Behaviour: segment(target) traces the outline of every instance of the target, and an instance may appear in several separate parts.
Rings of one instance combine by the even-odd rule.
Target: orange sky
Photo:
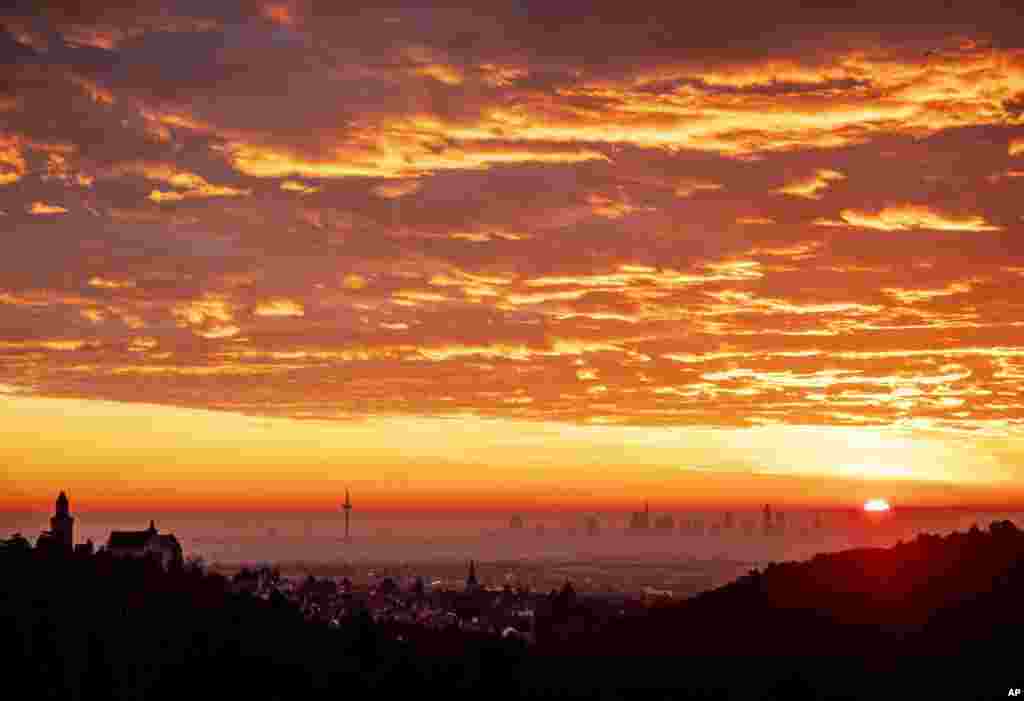
[[[369,508],[627,507],[648,496],[669,503],[840,505],[882,495],[901,505],[1023,502],[1024,298],[1017,292],[1024,269],[1024,50],[1015,13],[991,2],[940,11],[911,3],[814,10],[784,3],[696,22],[681,8],[640,19],[617,3],[498,4],[484,12],[403,5],[332,17],[303,1],[204,8],[144,1],[133,8],[35,6],[0,12],[0,235],[0,509],[38,508],[62,487],[101,508],[331,508],[347,484]]]

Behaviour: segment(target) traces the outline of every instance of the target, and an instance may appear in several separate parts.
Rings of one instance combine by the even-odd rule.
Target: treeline
[[[558,598],[540,627],[546,632],[535,647],[493,636],[377,625],[362,611],[335,628],[307,621],[282,595],[267,600],[233,592],[226,578],[189,565],[165,571],[153,561],[113,559],[104,553],[49,554],[9,540],[0,547],[0,639],[5,689],[31,689],[30,699],[178,699],[196,695],[238,699],[394,698],[474,698],[482,701],[513,698],[882,698],[891,697],[978,698],[1005,697],[1009,688],[1024,686],[1024,673],[1014,654],[1024,621],[1024,535],[1007,521],[944,537],[924,535],[889,549],[866,549],[819,556],[807,562],[777,564],[679,604],[661,606],[595,630],[587,627],[586,600]]]

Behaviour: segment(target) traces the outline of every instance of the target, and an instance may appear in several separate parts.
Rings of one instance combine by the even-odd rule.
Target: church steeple
[[[466,583],[466,591],[475,591],[479,589],[479,583],[476,576],[475,565],[474,561],[470,559],[469,568],[469,572]]]
[[[155,520],[151,520],[151,522],[148,530],[152,533],[156,533],[157,531],[156,527],[155,526]]]
[[[61,491],[56,501],[55,508],[55,515],[60,516],[69,516],[69,500],[64,491]]]

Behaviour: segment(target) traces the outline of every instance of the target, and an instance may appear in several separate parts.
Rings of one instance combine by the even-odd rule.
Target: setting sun
[[[864,511],[869,512],[887,512],[891,509],[889,503],[884,499],[877,498],[875,499],[871,499],[866,502],[863,507]]]

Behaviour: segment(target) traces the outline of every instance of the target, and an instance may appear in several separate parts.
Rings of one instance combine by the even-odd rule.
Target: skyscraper
[[[480,590],[480,585],[476,575],[475,564],[474,560],[470,560],[469,565],[469,570],[465,588],[467,592],[473,593]]]
[[[649,503],[645,500],[645,510],[642,512],[634,512],[631,517],[630,524],[630,530],[647,530],[650,526],[650,520]]]

